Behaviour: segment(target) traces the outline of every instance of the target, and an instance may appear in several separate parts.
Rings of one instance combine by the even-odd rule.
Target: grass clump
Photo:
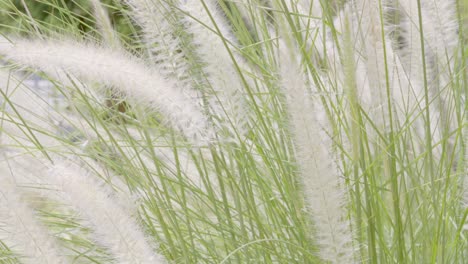
[[[2,21],[0,89],[1,93],[0,260],[9,263],[266,263],[463,263],[466,256],[466,167],[466,51],[462,49],[464,38],[463,2],[454,1],[394,1],[372,0],[338,1],[240,1],[124,0],[117,2],[91,0],[70,5],[64,2],[16,3],[2,0],[10,19]]]

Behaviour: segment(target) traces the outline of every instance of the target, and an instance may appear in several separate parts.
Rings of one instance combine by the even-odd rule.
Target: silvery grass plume
[[[145,63],[124,53],[102,48],[90,43],[74,43],[70,41],[49,41],[17,39],[14,44],[5,42],[0,45],[0,53],[10,60],[18,64],[38,68],[45,71],[54,72],[58,70],[63,70],[91,82],[99,82],[110,87],[114,87],[136,103],[141,103],[162,112],[166,120],[176,128],[181,130],[188,139],[196,145],[205,144],[210,141],[210,127],[199,106],[181,91],[177,89],[175,83],[160,76],[157,70],[149,66]]]
[[[97,26],[100,31],[104,41],[106,43],[111,47],[117,48],[120,47],[120,42],[117,34],[112,25],[107,11],[103,5],[99,0],[90,0],[94,13],[94,18],[95,16]]]
[[[199,64],[204,66],[202,68],[205,80],[205,89],[210,93],[209,106],[216,122],[221,128],[227,128],[231,136],[242,135],[245,133],[246,126],[248,122],[248,112],[246,111],[245,90],[249,84],[247,75],[245,71],[249,69],[239,54],[237,48],[237,43],[231,29],[218,5],[216,0],[206,0],[204,1],[181,1],[179,8],[185,12],[184,21],[184,25],[186,29],[193,37],[193,44],[195,48],[195,52],[200,59]]]
[[[203,180],[197,167],[189,153],[183,149],[179,149],[177,154],[173,153],[173,149],[169,147],[171,143],[164,140],[156,133],[148,132],[144,134],[133,126],[126,126],[125,131],[109,125],[105,130],[101,121],[89,116],[77,116],[66,112],[59,114],[53,111],[52,103],[48,102],[33,90],[17,80],[17,78],[13,73],[0,72],[0,76],[5,82],[1,87],[4,91],[4,98],[7,100],[2,119],[2,132],[1,141],[2,145],[12,147],[22,146],[33,150],[38,146],[49,151],[64,149],[63,143],[79,145],[82,150],[93,154],[93,148],[101,147],[108,148],[108,151],[98,154],[110,158],[113,156],[127,159],[132,168],[140,170],[148,170],[152,181],[159,186],[161,183],[157,176],[159,170],[164,170],[168,175],[172,175],[179,171],[186,177],[186,181],[193,185],[203,189]],[[150,150],[144,145],[146,140],[150,140],[155,147]],[[152,159],[157,159],[160,163],[164,164],[164,168],[159,168]],[[70,106],[75,107],[77,103],[70,100]],[[141,178],[138,181],[146,181],[149,179]],[[67,139],[73,141],[67,143]],[[34,113],[30,110],[34,108]]]
[[[286,23],[291,31],[295,33],[301,46],[302,53],[307,55],[313,63],[316,69],[322,69],[326,63],[328,70],[333,71],[333,67],[341,67],[336,65],[340,61],[339,43],[335,43],[344,31],[345,13],[351,18],[359,20],[356,16],[352,14],[350,7],[354,4],[354,1],[344,1],[343,7],[337,9],[336,14],[332,16],[329,11],[337,4],[336,1],[329,1],[325,2],[317,0],[307,0],[303,1],[278,1],[277,8],[292,18]]]
[[[386,18],[387,14],[388,3],[373,0],[369,1],[351,1],[345,4],[344,12],[339,12],[334,22],[334,27],[341,33],[337,39],[337,43],[326,42],[325,47],[330,47],[331,56],[329,55],[330,66],[327,70],[337,79],[341,82],[338,86],[338,92],[345,92],[345,100],[349,101],[350,108],[347,119],[352,123],[349,137],[352,147],[352,161],[358,170],[367,168],[359,168],[358,162],[364,160],[361,142],[364,134],[368,137],[380,155],[384,156],[388,155],[388,145],[380,143],[380,138],[389,137],[390,144],[398,143],[400,135],[395,137],[395,132],[405,135],[413,133],[405,131],[414,131],[423,138],[429,134],[430,142],[404,142],[409,149],[415,145],[420,149],[416,155],[422,151],[432,153],[432,146],[442,149],[440,143],[446,136],[432,136],[433,130],[425,131],[428,122],[434,124],[439,127],[441,112],[453,113],[453,110],[444,110],[440,108],[431,108],[433,120],[425,121],[423,112],[439,96],[446,98],[448,102],[453,102],[450,84],[445,87],[449,95],[443,96],[440,92],[433,96],[430,102],[424,100],[423,96],[428,94],[423,88],[428,86],[422,80],[410,74],[405,64],[409,62],[401,55],[406,51],[394,50],[389,32],[390,25]],[[398,182],[394,183],[393,187],[395,220],[401,226],[401,212],[398,191]],[[439,150],[439,155],[430,156],[429,162],[438,162],[443,151]],[[454,52],[452,42],[439,44],[446,46],[449,54]],[[395,231],[399,237],[404,237],[403,230],[397,227]],[[452,125],[446,131],[455,131],[457,126]],[[418,61],[420,68],[425,67],[426,63]],[[450,63],[444,62],[444,68],[451,68]],[[295,7],[291,1],[292,6],[287,8],[294,11]],[[383,162],[382,166],[388,166],[384,157]],[[293,14],[303,18],[300,12]],[[385,175],[391,176],[390,172],[386,170]],[[418,105],[422,105],[420,109],[413,109]],[[368,129],[362,124],[370,124]],[[337,65],[336,55],[340,58]],[[355,185],[360,185],[357,178]],[[300,25],[297,30],[302,33]],[[330,94],[335,91],[325,91]],[[437,76],[436,72],[431,76]],[[395,163],[395,167],[401,166]],[[366,172],[358,172],[359,175]],[[449,28],[447,35],[451,32]],[[457,35],[452,38],[457,39]]]
[[[344,33],[349,34],[350,40],[344,39],[342,46],[353,46],[355,55],[354,62],[357,94],[359,99],[359,103],[365,112],[369,114],[378,127],[386,129],[387,124],[381,124],[388,120],[387,89],[386,76],[390,75],[386,72],[394,69],[387,65],[393,65],[395,58],[386,39],[385,32],[382,32],[385,25],[381,17],[382,9],[379,5],[379,1],[371,0],[356,0],[348,10],[356,14],[344,22],[349,28],[350,32]],[[398,84],[388,89],[395,92],[398,88]],[[346,61],[343,61],[344,67],[347,67]],[[358,13],[361,19],[357,19],[357,15]],[[348,44],[344,41],[350,41]]]
[[[296,158],[308,203],[307,206],[313,219],[315,230],[314,238],[319,246],[319,257],[331,263],[354,263],[353,236],[348,214],[346,208],[347,204],[345,190],[345,185],[338,168],[337,161],[332,145],[332,141],[329,136],[330,130],[320,103],[317,88],[310,87],[310,82],[305,79],[298,58],[293,57],[298,53],[290,52],[284,47],[285,43],[280,40],[279,49],[279,67],[281,83],[285,93],[287,108],[290,118],[290,126],[296,148]]]
[[[122,210],[116,202],[117,197],[94,179],[95,175],[81,167],[85,164],[78,165],[70,161],[65,161],[54,159],[54,164],[47,169],[48,159],[36,159],[25,153],[12,154],[8,149],[15,148],[14,143],[20,144],[20,149],[27,146],[28,140],[18,141],[20,134],[29,134],[23,130],[32,129],[37,140],[34,144],[50,151],[56,146],[61,146],[63,152],[67,148],[56,138],[59,128],[41,119],[49,114],[52,107],[32,90],[16,80],[17,76],[1,72],[7,83],[2,83],[4,98],[15,111],[8,109],[3,112],[2,141],[4,158],[0,167],[4,171],[1,176],[2,190],[6,196],[1,205],[6,206],[10,204],[18,208],[18,212],[4,212],[3,224],[7,226],[4,230],[11,233],[8,237],[3,237],[2,241],[15,251],[16,247],[20,250],[19,255],[25,257],[27,263],[38,261],[42,263],[69,263],[64,260],[57,260],[64,250],[47,241],[48,234],[41,232],[38,224],[33,223],[36,217],[32,210],[30,214],[26,212],[28,205],[18,205],[11,199],[16,199],[14,193],[21,193],[30,198],[29,192],[61,203],[65,203],[78,212],[85,226],[91,228],[95,243],[109,250],[112,257],[120,263],[163,263],[163,258],[154,253],[153,248],[146,244],[146,238],[139,226],[130,216],[131,212]],[[65,115],[56,115],[56,119],[62,121],[73,121],[76,126],[84,125],[87,121],[74,118],[70,119]],[[31,230],[20,231],[21,224],[29,225]],[[105,178],[111,182],[120,182],[117,177]],[[14,183],[19,183],[27,188],[15,188]],[[88,125],[82,130],[97,131]],[[27,107],[34,107],[35,113],[30,112]],[[12,125],[4,125],[10,119]],[[106,134],[101,130],[98,134],[102,136]],[[21,219],[26,216],[30,216],[28,220]],[[15,226],[11,221],[21,223]],[[120,139],[121,144],[128,142]],[[98,175],[104,175],[101,169]],[[14,226],[17,230],[8,230]],[[27,237],[27,233],[32,233],[31,237]],[[32,248],[34,243],[37,243],[36,248]],[[114,140],[119,136],[114,134]],[[80,151],[71,149],[72,152]],[[93,139],[88,136],[87,140]],[[30,243],[24,242],[29,239]]]
[[[426,43],[427,49],[421,48],[421,37],[417,19],[419,12],[415,1],[402,1],[398,4],[391,1],[354,1],[344,6],[345,13],[340,13],[335,21],[335,28],[343,32],[349,27],[351,39],[346,40],[342,37],[338,37],[338,44],[342,47],[352,46],[354,50],[344,51],[345,54],[354,53],[352,73],[356,83],[356,93],[359,105],[369,116],[373,124],[388,131],[391,125],[396,129],[408,128],[420,137],[420,148],[427,147],[428,141],[424,142],[425,137],[429,140],[434,149],[430,151],[436,153],[436,159],[439,159],[442,151],[442,143],[457,126],[453,113],[454,101],[451,77],[455,69],[454,65],[456,58],[456,41],[458,37],[454,32],[457,26],[453,20],[430,19],[428,15],[429,11],[440,5],[447,9],[447,14],[453,14],[453,10],[441,3],[425,3],[421,9],[421,14],[433,29],[426,32],[430,36],[449,36],[446,41],[432,39],[431,44]],[[342,66],[331,68],[331,72],[340,79],[344,79],[342,72],[348,62],[342,61]],[[396,12],[403,12],[398,14],[401,20],[396,24],[388,18]],[[438,54],[434,53],[430,47],[434,45],[439,45]],[[440,29],[438,33],[434,33],[434,28]],[[434,78],[429,83],[426,78]],[[446,32],[439,28],[447,28]],[[400,38],[395,40],[395,34]]]
[[[407,129],[408,123],[415,122],[409,130],[414,130],[423,136],[424,123],[417,117],[420,113],[413,108],[420,103],[421,98],[415,95],[415,90],[421,91],[422,83],[409,77],[398,54],[393,45],[391,31],[394,26],[388,21],[386,12],[388,8],[385,4],[375,0],[355,1],[349,5],[345,6],[346,13],[340,13],[338,23],[335,27],[341,29],[344,35],[338,38],[340,47],[345,47],[341,59],[341,66],[336,66],[331,70],[333,75],[343,82],[343,87],[350,103],[351,112],[350,120],[359,120],[364,112],[366,116],[364,122],[371,126],[364,133],[369,136],[378,151],[385,151],[380,142],[380,133],[384,132],[388,135],[400,129]],[[355,133],[362,133],[362,128],[356,128]],[[361,158],[355,152],[355,161]],[[348,13],[356,15],[350,17]]]
[[[122,176],[133,185],[137,182],[136,186],[149,185],[156,185],[156,189],[164,185],[159,175],[163,173],[173,181],[177,181],[184,185],[191,186],[198,191],[206,192],[206,181],[216,180],[207,174],[204,179],[199,175],[200,171],[190,154],[181,149],[174,153],[172,144],[163,140],[156,134],[148,132],[144,134],[138,129],[127,126],[123,129],[117,129],[109,124],[104,128],[102,123],[96,118],[87,116],[76,117],[66,111],[59,116],[61,125],[57,127],[38,127],[34,125],[34,120],[27,114],[20,115],[33,130],[37,129],[41,133],[49,136],[40,137],[36,144],[49,151],[56,145],[61,146],[63,151],[74,153],[80,150],[75,150],[71,143],[66,143],[67,135],[57,133],[74,133],[73,145],[77,145],[84,153],[74,155],[81,156],[90,155],[95,158],[93,148],[102,148],[107,150],[97,153],[99,159],[104,159],[106,165],[112,167],[113,160],[117,159],[119,163],[124,163],[127,168]],[[42,99],[36,96],[21,97],[8,95],[9,102],[18,108],[26,109],[30,106],[36,106],[33,101]],[[44,177],[55,170],[46,171],[35,168],[43,175],[39,185],[53,185],[54,189],[61,192],[60,188],[55,188],[53,182],[59,179]],[[8,127],[3,126],[3,132],[9,132],[13,140],[18,140],[20,131],[16,122],[11,126],[19,132],[11,132]],[[33,93],[26,87],[15,87],[15,95]],[[97,245],[107,246],[106,237],[100,236],[95,240]],[[214,181],[210,186],[214,195],[221,197]],[[75,207],[76,211],[85,216],[89,216],[84,207]],[[89,173],[72,164],[66,167],[75,167],[73,172],[82,171],[83,175]],[[154,145],[154,149],[147,149],[146,140],[150,140]],[[137,187],[144,197],[151,194],[144,194],[151,191]],[[14,167],[22,167],[31,162],[30,160],[22,163],[16,163]],[[174,202],[173,208],[182,212],[181,206]],[[86,221],[85,226],[93,227],[93,221]],[[190,198],[193,194],[186,190],[185,195]],[[151,225],[158,225],[153,216]],[[209,166],[210,160],[205,160],[205,166]],[[54,200],[63,201],[63,195]],[[142,171],[146,171],[146,175],[137,175]],[[99,212],[103,210],[92,209],[93,212]],[[72,149],[67,148],[59,143],[65,144]],[[77,197],[74,201],[84,201]],[[119,221],[126,220],[121,216]],[[61,131],[65,128],[70,131]],[[141,256],[147,258],[148,254]],[[9,86],[4,86],[7,91]],[[63,137],[61,142],[58,137]],[[47,192],[42,192],[48,197]],[[31,151],[35,151],[31,145]],[[45,109],[43,114],[48,113]],[[36,111],[42,109],[38,107]]]
[[[424,126],[428,129],[424,132],[426,141],[431,143],[434,148],[436,155],[440,156],[441,151],[440,147],[457,125],[456,118],[452,115],[454,104],[453,84],[452,77],[455,70],[455,63],[457,59],[457,47],[459,38],[457,34],[458,26],[455,9],[456,5],[455,1],[439,1],[435,0],[421,1],[419,6],[417,1],[410,1],[402,0],[395,4],[401,15],[400,35],[403,43],[403,48],[399,51],[403,64],[411,80],[420,85],[413,85],[415,100],[410,103],[417,107],[415,111],[424,113]],[[449,144],[453,144],[453,140],[449,140]]]
[[[180,89],[184,92],[201,98],[200,92],[195,89],[197,81],[197,71],[192,52],[189,46],[189,41],[185,35],[180,21],[182,17],[181,11],[177,9],[176,5],[179,1],[159,1],[137,0],[128,0],[124,1],[131,7],[131,16],[142,29],[142,38],[147,48],[151,62],[159,67],[162,75],[166,78],[173,80]]]
[[[59,263],[72,263],[64,257],[59,249],[58,242],[54,235],[49,233],[47,227],[40,223],[37,219],[37,214],[31,206],[26,202],[27,196],[17,188],[15,181],[16,174],[10,172],[9,168],[5,166],[0,166],[0,240],[8,246],[13,252],[15,257],[23,263],[48,263],[52,264]],[[2,165],[6,162],[2,161]]]
[[[116,195],[114,190],[97,179],[96,171],[103,176],[104,171],[92,160],[88,160],[88,165],[77,159],[71,160],[64,160],[58,157],[53,158],[55,165],[44,159],[24,155],[20,156],[11,151],[3,153],[11,157],[1,163],[1,167],[4,171],[8,171],[8,167],[12,165],[11,172],[2,175],[3,184],[7,180],[13,181],[22,185],[21,189],[6,185],[2,186],[5,193],[15,192],[22,193],[30,199],[36,197],[62,204],[77,212],[80,223],[91,230],[90,235],[93,241],[107,251],[110,257],[118,263],[165,263],[164,258],[155,252],[155,248],[148,243],[148,239],[141,229],[140,224],[135,221],[133,215],[137,212],[136,208],[131,210],[131,203],[124,201],[129,198],[128,194],[120,192],[120,196]],[[39,243],[37,251],[41,248],[42,243],[47,246],[47,251],[66,252],[55,245],[54,247],[42,237],[43,240],[33,239],[33,243]],[[127,187],[114,174],[111,181],[120,189]],[[70,263],[63,260],[61,261],[45,261],[40,263]],[[30,215],[28,221],[34,221],[35,215]],[[85,166],[93,166],[93,171],[86,169]],[[19,254],[31,254],[26,251]],[[20,244],[26,242],[12,241]],[[42,235],[36,231],[37,235]],[[8,239],[2,241],[8,242]],[[20,205],[18,208],[23,209]]]
[[[85,223],[93,230],[94,240],[110,252],[112,257],[119,263],[164,263],[163,258],[159,255],[155,253],[153,248],[146,241],[146,237],[140,227],[129,215],[129,213],[123,210],[115,202],[115,198],[110,191],[101,186],[88,172],[82,169],[80,165],[65,161],[66,162],[59,162],[51,167],[49,172],[45,180],[46,183],[56,187],[60,193],[58,195],[80,213],[84,219]]]
[[[390,34],[390,29],[394,26],[386,19],[387,5],[377,0],[348,1],[334,19],[333,26],[340,34],[336,40],[330,38],[326,42],[327,54],[325,58],[329,64],[328,73],[339,81],[338,92],[350,93],[355,93],[358,105],[369,117],[371,122],[378,128],[388,131],[390,112],[394,115],[392,119],[398,120],[401,124],[405,122],[405,118],[408,113],[407,106],[415,103],[415,99],[411,100],[412,96],[411,86],[419,84],[410,80],[405,72],[398,54],[394,51]],[[352,74],[352,83],[345,79],[347,74]],[[330,35],[330,31],[322,34]],[[351,88],[356,91],[349,91]]]

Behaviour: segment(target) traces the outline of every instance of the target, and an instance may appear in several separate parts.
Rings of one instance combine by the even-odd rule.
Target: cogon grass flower
[[[289,54],[284,42],[280,42],[279,52],[280,70],[280,78],[285,95],[287,107],[290,117],[290,125],[296,148],[296,156],[305,194],[308,202],[307,206],[314,222],[316,238],[320,249],[319,254],[322,259],[335,263],[354,263],[353,236],[351,230],[351,224],[345,210],[346,204],[344,184],[341,178],[332,149],[331,140],[323,130],[327,129],[328,125],[324,120],[325,113],[321,112],[318,98],[308,92],[307,84],[298,61],[293,54]],[[312,91],[317,90],[312,87]]]
[[[131,0],[127,0],[126,2],[131,8],[132,17],[142,29],[142,35],[141,37],[144,41],[149,53],[151,63],[157,65],[160,69],[160,73],[166,78],[170,79],[184,92],[188,94],[192,93],[195,96],[201,97],[197,92],[194,86],[197,80],[192,74],[197,70],[193,68],[197,65],[192,65],[191,58],[192,55],[186,46],[188,41],[184,39],[181,22],[180,21],[182,13],[175,6],[178,1],[171,2],[161,1]]]
[[[37,220],[36,213],[32,207],[25,202],[27,196],[19,190],[15,184],[16,170],[10,171],[3,160],[0,170],[1,175],[0,180],[0,238],[2,242],[7,244],[8,247],[12,249],[16,257],[24,263],[71,263],[63,254],[59,249],[58,240],[48,232],[47,227]]]
[[[183,23],[188,32],[193,36],[193,43],[196,53],[200,59],[199,64],[203,65],[202,70],[205,80],[205,88],[209,96],[209,106],[218,121],[217,125],[228,129],[232,135],[243,135],[248,121],[248,112],[245,111],[247,107],[244,87],[248,84],[246,74],[242,72],[249,69],[241,57],[238,53],[235,39],[227,22],[216,2],[212,0],[207,1],[187,1],[180,3],[179,7],[185,14]]]
[[[177,90],[175,84],[161,77],[156,70],[128,55],[84,43],[79,45],[70,41],[47,41],[19,39],[13,44],[4,42],[0,47],[0,52],[7,58],[20,64],[36,67],[46,71],[64,70],[89,81],[98,81],[110,87],[114,87],[136,102],[149,106],[162,112],[166,118],[175,128],[179,129],[193,142],[206,142],[210,141],[209,125],[198,106],[192,102],[190,97],[185,96],[183,92]]]
[[[90,1],[92,5],[96,20],[96,23],[98,27],[99,28],[104,40],[109,46],[117,48],[120,46],[120,42],[116,33],[112,26],[109,16],[107,11],[103,5],[99,0],[90,0]]]
[[[399,50],[403,65],[410,76],[413,82],[418,82],[421,86],[415,93],[418,99],[417,104],[420,111],[428,105],[426,112],[426,127],[431,128],[425,133],[431,136],[434,147],[447,138],[449,133],[456,127],[455,117],[451,115],[455,102],[454,98],[452,78],[457,58],[457,35],[458,25],[455,19],[454,1],[431,1],[422,2],[420,9],[416,2],[406,1],[398,1],[398,7],[401,13],[402,20],[400,28],[400,35],[406,48]],[[436,155],[440,155],[440,149],[436,148]]]
[[[59,196],[63,197],[72,207],[78,209],[85,219],[85,223],[89,223],[94,232],[96,241],[110,251],[113,257],[120,263],[164,263],[163,258],[155,253],[152,247],[146,242],[146,238],[136,222],[114,202],[110,198],[112,195],[87,175],[85,171],[81,169],[72,163],[63,162],[52,166],[50,170],[50,174],[47,180],[50,184],[58,186],[60,192]],[[79,175],[80,172],[85,175]]]
[[[12,186],[4,185],[4,191],[22,193],[27,197],[41,197],[67,206],[78,214],[81,224],[91,230],[90,235],[97,244],[109,251],[110,257],[114,259],[119,263],[165,263],[164,259],[156,253],[154,248],[148,242],[140,227],[139,223],[134,220],[132,216],[138,210],[129,210],[128,202],[117,202],[127,194],[119,196],[111,189],[89,175],[91,171],[84,168],[85,164],[78,164],[56,157],[52,158],[55,164],[51,165],[46,160],[23,155],[23,156],[14,157],[2,162],[2,169],[7,169],[7,165],[14,166],[10,173],[4,174],[4,180],[13,180],[24,186],[21,190]],[[51,245],[52,242],[42,241],[34,239],[31,243],[39,243],[38,251],[43,243],[47,248],[44,253],[47,258],[48,252],[54,252],[58,254],[60,247]],[[111,181],[121,188],[125,188],[124,184],[119,184],[119,179],[115,178]],[[61,261],[44,260],[44,263],[69,263]],[[19,221],[33,221],[37,218],[29,214],[29,219]],[[41,233],[33,230],[34,235],[40,236]],[[27,163],[35,168],[26,169]],[[24,251],[19,254],[30,254]],[[100,168],[92,168],[98,171]],[[10,156],[15,154],[10,152]],[[31,224],[32,228],[36,225]]]

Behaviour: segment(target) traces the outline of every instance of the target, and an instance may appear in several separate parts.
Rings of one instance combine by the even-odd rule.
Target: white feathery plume
[[[173,81],[182,92],[190,96],[200,106],[204,105],[202,93],[194,88],[195,83],[194,76],[194,71],[196,67],[190,65],[190,56],[193,56],[192,51],[186,47],[187,43],[182,42],[178,26],[183,27],[180,21],[179,10],[171,6],[179,1],[175,0],[170,2],[162,1],[140,0],[124,0],[131,8],[131,16],[142,29],[143,35],[143,39],[147,47],[151,61],[160,68],[160,72],[164,77]],[[152,161],[146,164],[153,164]]]
[[[146,241],[143,233],[138,224],[131,217],[138,212],[134,202],[139,203],[138,198],[129,192],[126,184],[117,176],[90,158],[81,158],[79,165],[70,161],[64,161],[53,155],[56,165],[52,165],[46,160],[28,155],[21,154],[15,151],[10,151],[4,156],[9,156],[0,165],[4,167],[8,166],[15,174],[15,181],[20,185],[34,187],[32,188],[22,188],[21,191],[31,197],[43,197],[69,206],[77,212],[82,219],[81,223],[92,230],[91,235],[96,242],[110,251],[111,256],[120,263],[164,263],[163,258],[156,254]],[[111,185],[104,186],[102,181],[92,177],[101,177]],[[87,187],[81,190],[75,188]]]
[[[414,122],[414,128],[421,136],[424,132],[421,117],[414,121],[414,117],[421,111],[414,108],[422,104],[423,87],[421,82],[410,78],[406,71],[400,58],[394,49],[387,31],[390,26],[384,17],[380,17],[380,8],[383,8],[382,13],[386,10],[383,2],[381,7],[378,0],[360,0],[346,6],[335,20],[335,29],[345,32],[345,23],[349,25],[351,40],[345,40],[342,36],[338,39],[342,47],[352,46],[351,50],[353,54],[355,71],[354,75],[356,83],[357,97],[360,105],[379,129],[388,129],[389,107],[390,102],[394,125],[401,125],[408,121],[408,115],[412,116],[409,120]],[[341,81],[345,82],[344,72],[346,65],[339,65],[330,68],[331,74]],[[354,15],[347,17],[350,13]],[[387,95],[387,88],[390,93]],[[342,64],[348,63],[342,61]]]
[[[324,59],[328,62],[328,66],[331,72],[336,71],[336,68],[340,68],[340,53],[336,44],[335,41],[340,41],[333,39],[331,29],[327,28],[326,32],[322,34],[325,39],[324,44],[319,43],[320,39],[316,40],[317,48],[318,53],[320,58]],[[337,34],[339,36],[344,33],[345,25],[348,21],[346,15],[351,13],[351,4],[348,2],[338,13],[333,20],[333,27]]]
[[[454,66],[459,37],[457,32],[458,28],[456,9],[457,4],[455,0],[427,0],[421,2],[421,13],[423,21],[423,29],[424,33],[425,49],[427,56],[433,57],[431,61],[427,61],[435,70],[438,76],[433,76],[434,81],[438,81],[438,90],[451,90],[443,88],[450,85],[451,73],[455,70]],[[418,11],[415,8],[414,3],[410,3],[406,0],[401,0],[400,3],[406,16],[405,23],[411,23],[419,30],[411,33],[419,33],[420,28],[415,17],[409,17],[409,15],[416,15]],[[407,24],[404,26],[409,27]]]
[[[454,126],[455,118],[449,115],[453,106],[453,97],[451,81],[451,75],[454,70],[454,66],[456,47],[458,39],[457,32],[457,26],[454,1],[441,1],[435,0],[421,1],[421,9],[417,6],[417,1],[401,0],[398,2],[402,15],[402,21],[400,26],[402,38],[404,42],[403,48],[399,53],[404,67],[411,80],[421,84],[421,88],[414,91],[417,101],[415,105],[418,112],[424,112],[425,107],[429,107],[430,120],[426,120],[431,127],[432,141],[434,146],[444,138],[445,129],[453,130]],[[424,95],[425,97],[424,85],[427,80],[428,100],[431,102],[429,106],[425,106]],[[422,30],[419,25],[419,15],[421,15],[423,27]],[[424,40],[421,43],[421,29],[424,33],[423,36]],[[435,154],[439,154],[440,150],[436,150]]]
[[[352,10],[359,19],[354,18],[350,22],[352,38],[352,43],[343,43],[343,45],[351,45],[355,43],[354,47],[356,74],[356,84],[358,91],[361,106],[369,114],[372,119],[373,123],[382,129],[388,129],[388,118],[390,117],[388,101],[392,104],[392,112],[397,115],[395,120],[401,118],[398,123],[403,124],[408,114],[408,105],[413,106],[417,103],[417,98],[413,96],[412,85],[420,90],[420,86],[416,81],[411,82],[404,72],[400,59],[395,53],[391,44],[390,37],[386,31],[388,26],[385,18],[380,15],[384,13],[384,8],[383,3],[378,4],[380,0],[356,0]]]
[[[93,178],[89,173],[80,166],[69,161],[58,162],[50,168],[49,172],[44,179],[44,183],[57,188],[59,192],[57,195],[66,203],[79,212],[84,219],[84,224],[93,230],[93,235],[96,242],[108,249],[112,256],[119,263],[165,263],[164,258],[156,253],[153,248],[149,245],[145,236],[139,225],[132,217],[113,201],[113,194]]]
[[[314,105],[314,97],[309,92],[299,61],[290,54],[285,48],[280,46],[280,74],[281,82],[286,98],[287,108],[289,113],[291,130],[296,148],[296,158],[304,186],[304,190],[312,218],[314,222],[316,234],[315,240],[320,248],[319,256],[324,260],[334,263],[354,263],[353,255],[354,251],[352,243],[353,239],[350,222],[346,208],[345,187],[332,152],[331,140],[324,130],[327,126],[323,112],[318,105]],[[320,100],[315,101],[319,105]]]
[[[352,19],[351,24],[351,32],[354,38],[352,43],[345,43],[342,45],[354,45],[356,61],[356,86],[359,91],[359,97],[366,112],[371,113],[376,110],[383,110],[383,114],[372,115],[373,121],[377,123],[381,123],[388,117],[385,113],[388,108],[386,101],[386,65],[384,62],[385,57],[383,44],[385,45],[381,30],[382,25],[380,15],[380,8],[378,4],[378,0],[356,0],[354,12],[360,19]]]
[[[349,93],[346,89],[346,71],[349,63],[353,63],[353,78],[356,82],[355,87],[356,98],[366,111],[377,122],[382,121],[381,111],[386,109],[384,102],[386,101],[385,88],[385,70],[379,60],[383,60],[382,38],[380,38],[380,29],[374,23],[380,23],[379,17],[363,15],[363,19],[357,19],[355,16],[362,13],[364,10],[356,10],[355,5],[359,4],[354,1],[346,3],[344,7],[340,10],[334,19],[333,26],[337,33],[337,44],[331,37],[327,37],[325,44],[326,48],[326,54],[319,54],[322,58],[328,62],[326,71],[322,72],[327,80],[324,80],[324,88],[328,90],[327,92],[332,92],[340,94]],[[341,56],[337,46],[348,48],[348,50],[343,50]],[[330,29],[323,34],[331,35]],[[329,87],[328,83],[336,83],[337,83]],[[319,40],[314,44],[321,45]],[[345,38],[347,33],[350,39]],[[378,30],[379,32],[370,32]],[[327,89],[335,89],[331,91]]]
[[[194,1],[190,0],[180,4],[180,8],[187,14],[184,18],[184,24],[188,32],[193,35],[193,43],[196,49],[196,53],[200,59],[204,73],[215,96],[210,101],[210,106],[217,117],[221,119],[221,126],[232,123],[226,127],[234,134],[244,134],[243,129],[248,122],[248,116],[245,110],[245,98],[243,97],[244,85],[243,81],[234,62],[235,61],[241,70],[247,69],[247,66],[242,60],[233,46],[236,42],[232,33],[215,0],[206,0]]]
[[[342,37],[347,19],[347,15],[352,14],[351,4],[355,2],[347,2],[341,10],[336,15],[331,22],[333,26],[328,25],[325,21],[327,16],[324,13],[321,1],[317,0],[295,1],[284,1],[285,6],[280,5],[276,8],[285,11],[286,8],[293,18],[297,18],[296,30],[300,30],[301,36],[304,43],[299,45],[305,45],[305,50],[312,55],[312,60],[316,65],[316,69],[321,69],[323,66],[323,61],[327,63],[328,70],[322,73],[328,75],[331,83],[338,79],[342,79],[343,76],[339,76],[342,71],[342,67],[340,59],[340,52],[337,45]],[[336,32],[338,39],[334,39],[332,30]],[[287,20],[279,24],[288,24]],[[341,86],[337,86],[338,90],[340,90]],[[342,91],[334,91],[341,93]],[[279,19],[283,19],[281,16]],[[283,31],[288,29],[282,29]]]
[[[204,105],[202,92],[194,88],[200,81],[198,65],[192,65],[196,60],[188,40],[183,41],[183,36],[181,32],[182,25],[181,21],[181,12],[174,7],[179,1],[177,0],[165,1],[143,0],[124,0],[131,8],[131,16],[142,29],[143,36],[143,40],[147,47],[151,62],[156,65],[160,70],[159,72],[166,78],[173,81],[181,91],[191,97],[198,106]]]
[[[93,9],[96,22],[98,28],[101,32],[103,38],[105,42],[109,45],[114,48],[120,48],[120,42],[116,32],[115,31],[110,20],[109,15],[107,11],[103,5],[100,0],[90,0]]]
[[[43,263],[55,264],[70,263],[65,257],[61,255],[57,242],[37,220],[33,209],[25,202],[20,190],[16,187],[14,182],[16,175],[9,170],[6,166],[1,165],[0,170],[0,241],[3,242],[18,255],[22,263],[30,264]]]
[[[188,57],[192,55],[186,53],[191,51],[184,48],[184,44],[181,39],[180,32],[177,32],[182,25],[179,21],[180,19],[180,12],[174,8],[171,4],[165,1],[143,0],[124,0],[132,9],[131,16],[142,29],[144,42],[148,47],[151,60],[161,68],[160,72],[163,76],[174,80],[178,86],[186,93],[191,93],[193,97],[202,97],[191,87],[193,86]],[[173,0],[173,4],[177,3],[177,0]]]
[[[90,81],[99,82],[110,87],[114,87],[124,93],[134,101],[154,108],[163,113],[173,126],[179,129],[195,144],[205,143],[210,140],[211,135],[207,120],[202,113],[200,107],[192,102],[193,100],[176,89],[176,85],[169,80],[162,78],[156,70],[121,51],[117,52],[88,44],[69,41],[49,41],[17,39],[14,44],[8,43],[0,43],[0,53],[8,59],[20,64],[39,68],[45,71],[53,71],[60,69]]]

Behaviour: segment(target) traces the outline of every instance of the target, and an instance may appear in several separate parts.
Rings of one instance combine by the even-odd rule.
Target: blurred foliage
[[[0,0],[0,34],[10,33],[25,34],[37,31],[32,25],[35,23],[41,24],[41,33],[51,34],[85,35],[95,37],[99,35],[96,28],[92,6],[90,0]],[[136,31],[132,22],[131,24],[126,13],[127,8],[122,4],[120,0],[101,0],[108,13],[115,30],[119,33],[120,38],[125,42],[133,42],[132,39]],[[31,17],[35,22],[31,23]],[[42,32],[45,30],[49,32]]]

